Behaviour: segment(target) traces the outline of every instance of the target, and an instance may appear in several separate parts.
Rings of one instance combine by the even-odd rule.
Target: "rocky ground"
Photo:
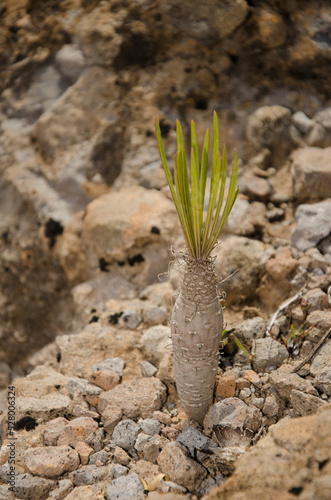
[[[1,129],[0,144],[0,392],[0,498],[6,500],[196,499],[257,500],[329,500],[331,487],[331,325],[331,174],[330,41],[331,11],[326,2],[231,1],[186,2],[160,1],[0,0]],[[188,139],[190,118],[195,119],[200,143],[205,129],[211,125],[213,109],[219,113],[222,137],[232,158],[234,146],[238,149],[240,194],[215,254],[221,293],[225,292],[226,345],[222,347],[215,399],[202,428],[187,419],[176,394],[168,320],[181,275],[180,262],[167,267],[173,256],[169,247],[182,250],[184,243],[160,162],[154,130],[155,114],[159,115],[167,156],[172,159],[175,149],[175,119],[180,118]],[[15,387],[15,445],[8,429],[8,387]],[[15,456],[15,492],[10,491],[10,459]],[[235,338],[239,339],[246,352],[238,348]]]

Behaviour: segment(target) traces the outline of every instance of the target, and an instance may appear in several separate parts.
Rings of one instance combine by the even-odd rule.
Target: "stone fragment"
[[[222,240],[222,244],[217,247],[214,252],[217,257],[215,262],[216,270],[216,275],[224,277],[228,277],[236,272],[229,280],[221,286],[229,296],[235,288],[237,292],[233,299],[235,303],[247,300],[256,296],[256,289],[257,289],[264,270],[264,265],[273,251],[260,241],[238,236],[230,236]]]
[[[172,384],[175,384],[175,376],[174,369],[173,356],[172,352],[169,351],[165,353],[160,362],[159,367],[157,374],[157,378],[158,378],[168,386]]]
[[[75,444],[75,448],[79,455],[81,465],[86,465],[89,463],[89,459],[90,455],[92,455],[94,451],[91,447],[84,442],[78,442]]]
[[[141,362],[141,372],[143,377],[151,377],[155,375],[158,370],[157,369],[153,364],[145,360]]]
[[[141,344],[148,358],[157,364],[159,364],[162,358],[165,354],[169,348],[171,348],[172,343],[170,335],[170,328],[166,326],[162,325],[157,325],[149,328],[150,329],[145,330],[141,338]]]
[[[64,428],[69,422],[68,420],[63,417],[59,417],[57,418],[52,420],[48,422],[47,421],[46,428],[44,434],[44,444],[47,446],[56,446],[57,444],[58,439],[62,434]]]
[[[249,444],[253,432],[258,430],[261,424],[261,413],[257,408],[248,406],[238,398],[233,397],[212,405],[207,414],[204,421],[204,430],[205,434],[210,435],[214,432],[218,441],[222,447],[230,447],[245,446]]]
[[[269,428],[268,435],[260,440],[250,451],[246,452],[236,464],[236,469],[231,477],[222,485],[211,492],[203,500],[230,500],[236,498],[242,498],[249,500],[279,497],[280,492],[284,492],[284,499],[297,496],[309,499],[319,498],[327,500],[330,492],[329,478],[330,474],[329,464],[330,459],[331,419],[331,405],[325,405],[317,410],[317,414],[288,420],[284,419]]]
[[[305,113],[301,111],[296,111],[292,116],[292,122],[295,126],[301,133],[306,134],[312,129],[314,125],[314,121],[308,117]]]
[[[115,479],[118,477],[124,476],[128,473],[129,469],[126,467],[120,464],[115,464],[112,470],[113,474],[113,479]]]
[[[313,376],[317,376],[330,361],[331,359],[331,340],[327,340],[314,357],[310,367],[310,372]]]
[[[79,77],[86,64],[83,54],[79,48],[74,46],[70,44],[65,44],[56,54],[55,59],[55,63],[58,69],[64,77],[68,78],[73,84]]]
[[[264,319],[258,316],[256,317],[239,322],[233,327],[228,329],[227,331],[230,336],[229,340],[232,344],[232,335],[237,337],[243,344],[247,344],[251,346],[253,341],[259,338],[263,338],[265,334],[267,325]]]
[[[103,370],[98,370],[90,373],[87,378],[93,384],[98,386],[106,391],[110,390],[120,383],[120,376],[113,370],[105,369],[101,369]]]
[[[117,446],[115,447],[113,459],[115,463],[118,463],[125,466],[129,464],[131,460],[129,455],[121,448]]]
[[[146,444],[147,443],[151,440],[151,436],[142,432],[140,433],[139,433],[135,443],[135,449],[139,452],[143,451],[144,448]]]
[[[243,375],[243,378],[247,380],[255,386],[259,387],[260,385],[261,387],[261,380],[258,374],[253,370],[245,370],[242,375]]]
[[[296,268],[298,264],[296,260],[292,256],[291,252],[288,248],[284,248],[276,254],[276,256],[268,260],[265,265],[265,269],[274,281],[279,281],[287,279],[290,273]]]
[[[142,321],[142,319],[139,313],[134,309],[130,309],[126,311],[125,311],[121,317],[121,319],[128,328],[132,329],[132,330],[137,328]]]
[[[273,150],[277,148],[280,157],[284,157],[287,152],[291,149],[292,145],[291,141],[289,137],[288,130],[291,120],[291,111],[287,108],[277,105],[260,107],[249,116],[247,122],[246,133],[247,139],[255,145],[258,149],[263,148],[267,148]]]
[[[144,488],[142,483],[139,477],[136,473],[132,472],[125,476],[121,476],[111,481],[111,482],[107,488],[107,500],[115,500],[113,499],[122,500],[144,500],[145,497],[144,492]]]
[[[161,273],[168,257],[168,251],[161,250],[161,242],[164,248],[171,240],[172,235],[178,224],[173,203],[162,193],[153,189],[147,189],[136,185],[124,188],[100,196],[88,204],[84,218],[83,238],[90,251],[93,264],[97,265],[100,258],[109,259],[113,258],[120,259],[126,258],[129,251],[136,248],[144,252],[141,248],[142,242],[153,243],[157,245],[159,259],[147,273],[157,275],[157,269]],[[162,227],[162,235],[155,235],[151,233],[151,227]]]
[[[198,488],[202,481],[207,475],[206,470],[200,464],[189,458],[185,447],[177,442],[170,442],[163,448],[158,457],[157,462],[160,466],[163,473],[169,476],[170,480],[186,488],[190,491],[193,491]]]
[[[92,371],[107,370],[115,371],[120,377],[122,377],[125,365],[125,363],[122,359],[118,358],[108,358],[103,361],[102,362],[97,364],[92,367]]]
[[[41,398],[58,395],[68,396],[68,392],[66,389],[67,377],[56,371],[52,368],[43,366],[38,366],[25,377],[17,378],[15,381],[15,386],[18,394],[24,397]]]
[[[312,249],[308,249],[305,253],[305,256],[309,258],[309,268],[310,270],[314,270],[318,269],[323,271],[324,272],[328,271],[327,270],[328,264],[325,259],[323,255],[321,254],[317,248],[310,248]]]
[[[255,371],[260,372],[270,372],[282,364],[284,360],[288,358],[289,354],[285,346],[274,340],[270,338],[262,338],[256,340],[256,352],[253,364]]]
[[[99,410],[103,419],[104,412],[107,408],[119,408],[126,417],[131,418],[139,417],[146,418],[152,417],[153,411],[160,409],[165,401],[167,393],[166,388],[157,378],[148,378],[137,379],[134,381],[121,384],[117,386],[112,390],[103,392],[99,397]]]
[[[328,108],[323,109],[316,114],[313,118],[314,121],[322,125],[327,131],[331,132],[331,107],[326,107]]]
[[[195,428],[191,427],[185,431],[180,433],[176,440],[187,448],[189,452],[191,458],[196,458],[200,461],[207,457],[206,453],[209,454],[216,448],[217,448],[217,444]]]
[[[139,419],[138,424],[139,426],[145,434],[147,434],[151,436],[156,435],[160,433],[162,427],[159,421],[155,419],[148,418],[146,419]]]
[[[89,464],[97,464],[101,463],[104,465],[106,464],[109,458],[109,454],[104,450],[100,450],[102,451],[99,451],[90,455],[89,460]]]
[[[275,417],[278,415],[279,411],[279,404],[278,404],[276,396],[273,394],[271,394],[266,397],[262,411],[268,417]]]
[[[281,367],[277,370],[272,371],[270,375],[270,380],[273,384],[279,395],[289,401],[291,394],[292,390],[294,389],[314,396],[318,396],[318,393],[309,380],[305,379],[301,377],[295,373],[290,373],[291,369],[291,365]]]
[[[271,193],[271,189],[269,183],[266,179],[259,177],[255,176],[251,176],[246,179],[245,185],[247,193],[251,200],[255,200],[264,201],[268,200]]]
[[[316,387],[325,394],[329,396],[331,396],[331,362],[327,362],[329,363],[324,364],[322,368],[318,370],[313,382],[314,386]]]
[[[306,320],[307,327],[313,326],[314,333],[317,335],[317,331],[315,330],[320,330],[322,334],[318,339],[319,341],[322,336],[331,326],[331,311],[325,310],[321,311],[317,310],[309,314]],[[318,352],[314,360],[320,354]],[[312,340],[317,341],[313,336]],[[309,332],[308,336],[311,334]]]
[[[236,381],[235,377],[233,373],[229,373],[229,374],[226,373],[218,379],[216,385],[216,389],[215,394],[217,399],[223,399],[227,398],[232,397],[235,395],[236,385]]]
[[[104,429],[110,433],[112,433],[116,426],[121,420],[123,415],[122,411],[119,407],[115,406],[108,406],[102,413],[102,420],[104,427]]]
[[[102,391],[102,389],[96,385],[91,383],[87,380],[82,378],[75,377],[71,377],[68,381],[66,386],[70,394],[73,395],[77,392],[79,392],[83,395],[98,396]]]
[[[91,433],[85,440],[86,444],[87,444],[93,448],[95,452],[101,451],[103,447],[103,436],[104,432],[103,429],[97,429],[97,430]]]
[[[249,404],[255,406],[259,409],[262,410],[264,405],[265,399],[263,398],[252,397],[249,402]]]
[[[324,405],[325,403],[320,397],[309,394],[293,389],[290,397],[291,407],[297,412],[299,416],[304,416],[308,415],[315,414],[320,406]]]
[[[51,396],[51,395],[46,398],[18,397],[16,403],[16,417],[18,421],[25,416],[28,415],[33,418],[42,420],[43,421],[48,421],[54,418],[54,417],[63,416],[71,413],[71,401],[69,397],[60,395],[56,396]]]
[[[27,450],[25,454],[24,461],[27,468],[33,474],[50,478],[55,478],[60,476],[66,472],[72,471],[78,468],[79,462],[79,457],[77,451],[67,446],[50,446],[48,447],[38,447]]]
[[[162,411],[157,411],[153,412],[153,418],[166,425],[170,425],[172,422],[171,415]]]
[[[168,312],[166,307],[162,305],[161,306],[152,304],[143,308],[142,314],[143,320],[147,325],[158,325],[164,323],[168,318]]]
[[[101,327],[98,323],[91,323],[81,332],[74,335],[62,335],[57,337],[56,342],[61,354],[61,360],[59,364],[59,368],[65,375],[86,378],[94,366],[99,365],[104,360],[111,359],[120,355],[123,362],[129,363],[127,371],[132,378],[140,373],[139,364],[142,359],[142,355],[138,350],[137,345],[140,338],[140,333],[129,330],[124,334],[118,335],[118,330],[110,326],[105,326]],[[121,293],[121,284],[116,281],[112,285],[117,293]],[[108,289],[110,287],[108,273],[103,273],[108,280],[102,285]],[[117,369],[107,364],[108,365],[101,368],[112,369],[118,373]],[[101,293],[101,297],[94,299],[101,302],[105,302]],[[137,361],[134,366],[131,366],[133,355]],[[89,298],[87,307],[90,307],[91,299]],[[89,289],[93,290],[92,284]]]
[[[297,225],[296,228],[292,234],[291,239],[295,246],[302,251],[315,247],[320,241],[329,236],[331,229],[331,199],[327,199],[318,203],[310,204],[300,204],[295,213],[295,217]]]
[[[263,8],[257,12],[257,24],[258,28],[259,38],[261,42],[265,47],[269,49],[273,49],[279,47],[284,44],[286,40],[287,32],[287,28],[285,23],[282,17],[274,11],[268,8],[263,10]]]
[[[302,299],[302,303],[308,308],[309,313],[318,310],[322,310],[326,309],[330,307],[327,294],[319,288],[314,288],[316,289],[308,290],[304,295]]]
[[[158,465],[152,464],[150,462],[143,460],[138,460],[132,469],[133,473],[134,472],[141,478],[149,485],[155,478],[160,472],[160,468]]]
[[[88,402],[87,402],[87,397],[83,396],[80,392],[76,392],[73,397],[72,404],[72,415],[75,417],[86,417],[94,419],[98,419],[99,418],[99,414],[97,412],[90,410],[90,406]],[[90,396],[88,399],[92,398],[95,396]]]
[[[129,450],[134,447],[140,428],[133,420],[128,419],[122,421],[118,423],[114,430],[112,437],[113,442],[118,446],[126,450]]]
[[[49,495],[51,499],[57,500],[61,500],[65,498],[72,490],[74,486],[71,480],[69,479],[63,479],[58,481],[58,488],[55,489],[51,491]]]
[[[293,188],[296,199],[301,202],[308,201],[314,201],[331,197],[331,172],[329,166],[331,159],[331,147],[322,148],[312,147],[307,147],[296,150],[292,155],[292,165],[291,170],[293,181]]]
[[[144,459],[148,461],[153,463],[157,463],[157,459],[164,446],[169,442],[165,437],[161,436],[153,436],[144,446],[143,451],[143,455]]]
[[[112,467],[102,466],[100,467],[96,465],[86,465],[76,470],[69,475],[75,486],[81,486],[86,485],[95,484],[102,481],[106,479],[112,479]]]
[[[49,479],[38,477],[28,473],[18,474],[15,477],[15,496],[11,497],[15,500],[17,498],[25,500],[45,500],[53,489],[57,487],[57,482]],[[8,484],[5,489],[8,491]]]
[[[180,430],[177,428],[173,426],[165,426],[160,433],[168,439],[172,441],[176,439],[180,433]]]
[[[57,444],[62,445],[75,446],[77,442],[81,442],[85,441],[90,434],[97,431],[99,425],[93,419],[86,417],[79,417],[68,422],[64,428],[61,435],[58,439]]]

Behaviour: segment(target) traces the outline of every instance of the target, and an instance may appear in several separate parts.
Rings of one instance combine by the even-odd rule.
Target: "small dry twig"
[[[305,286],[303,289],[299,291],[296,295],[288,299],[280,305],[276,312],[273,315],[269,324],[267,328],[267,332],[270,334],[272,326],[274,325],[279,314],[287,309],[289,305],[290,305],[300,299],[301,299],[304,293],[305,289]]]
[[[324,344],[331,332],[331,327],[325,334],[315,347],[310,353],[298,366],[293,369],[291,373],[295,373],[301,369],[304,365],[310,361],[323,344]]]

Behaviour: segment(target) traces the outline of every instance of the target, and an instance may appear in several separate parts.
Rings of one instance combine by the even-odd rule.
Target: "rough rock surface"
[[[236,471],[229,480],[204,498],[208,500],[243,498],[250,500],[277,497],[281,491],[284,499],[291,499],[293,495],[305,498],[318,498],[326,500],[330,493],[329,468],[330,460],[329,456],[331,411],[329,405],[319,411],[315,415],[289,421],[280,422],[271,428],[268,436],[261,440],[254,449],[247,453],[238,461]]]

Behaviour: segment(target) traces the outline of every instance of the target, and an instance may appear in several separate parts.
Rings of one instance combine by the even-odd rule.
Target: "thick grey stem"
[[[183,278],[181,291],[175,303],[171,318],[171,330],[174,352],[174,365],[177,389],[182,405],[190,418],[202,423],[205,415],[209,408],[213,403],[214,388],[219,358],[219,348],[221,340],[223,325],[222,307],[217,291],[217,282],[212,259],[204,261],[187,260],[187,268]]]

